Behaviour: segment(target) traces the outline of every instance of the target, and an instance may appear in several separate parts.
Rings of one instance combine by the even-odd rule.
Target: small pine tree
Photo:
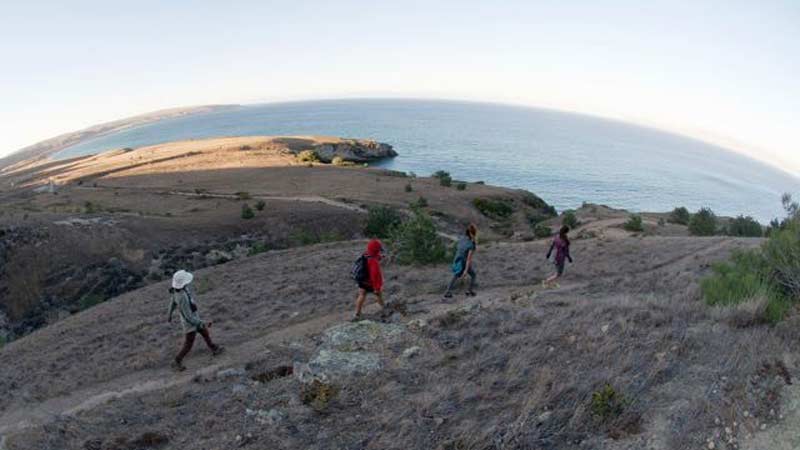
[[[688,224],[690,234],[697,236],[713,236],[717,231],[717,220],[716,216],[710,208],[702,208],[692,216]]]
[[[255,217],[255,214],[252,208],[246,203],[242,205],[241,214],[241,218],[247,220],[251,219]]]
[[[644,230],[642,218],[640,215],[636,214],[637,215],[631,215],[628,220],[623,226],[624,230],[635,232],[640,232]]]
[[[683,207],[676,207],[670,214],[668,221],[672,223],[684,225],[688,225],[691,218],[691,216],[687,208]]]
[[[265,209],[266,203],[264,200],[259,200],[255,205],[256,210],[261,211],[262,211]]]
[[[432,220],[429,215],[422,211],[417,209],[413,217],[394,229],[391,236],[392,245],[395,251],[398,264],[434,264],[443,262],[447,260],[447,251],[445,245],[440,237]]]

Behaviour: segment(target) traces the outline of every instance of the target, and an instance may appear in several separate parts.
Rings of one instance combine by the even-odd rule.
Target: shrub
[[[763,230],[760,224],[756,220],[749,216],[743,216],[741,215],[731,220],[726,229],[726,234],[731,236],[748,237],[759,237],[763,236]]]
[[[562,221],[561,219],[562,224],[567,226],[571,229],[575,229],[580,224],[573,210],[568,210],[563,212],[562,217]]]
[[[258,200],[255,204],[255,206],[256,210],[261,211],[262,211],[265,209],[266,203],[264,200]]]
[[[238,191],[240,192],[236,192],[235,194],[238,200],[247,200],[251,199],[251,195],[249,192],[243,191]]]
[[[689,233],[696,236],[711,236],[715,234],[717,230],[717,220],[716,216],[710,208],[702,208],[692,216],[689,222]]]
[[[425,197],[421,196],[419,196],[417,200],[409,205],[411,209],[419,209],[424,208],[428,206],[428,203]]]
[[[297,160],[301,162],[310,163],[314,163],[320,161],[318,154],[313,150],[304,150],[299,152],[297,156]]]
[[[420,210],[416,209],[412,218],[393,229],[390,240],[395,251],[398,264],[435,264],[447,261],[447,253],[445,245],[440,237],[432,220],[429,215]]]
[[[93,214],[98,212],[102,209],[98,205],[94,204],[90,201],[86,201],[84,204],[84,212],[87,214]]]
[[[660,218],[659,218],[657,223],[659,227],[662,227],[666,225],[666,220],[662,217]]]
[[[718,220],[715,213],[710,208],[704,207],[699,210],[691,216],[689,223],[689,231],[695,235],[712,235],[718,231],[717,224],[718,226]]]
[[[310,384],[302,384],[301,387],[300,395],[302,403],[310,407],[314,410],[320,412],[325,410],[330,402],[335,398],[338,393],[338,389],[332,385],[315,379]]]
[[[553,206],[549,205],[542,199],[536,195],[531,192],[525,191],[522,197],[522,202],[529,207],[541,210],[545,214],[551,217],[555,217],[557,214],[555,209]]]
[[[552,236],[552,231],[550,227],[546,225],[542,224],[536,224],[533,230],[535,238],[546,238]]]
[[[623,228],[628,231],[635,232],[639,232],[644,231],[643,222],[641,216],[637,214],[630,216],[628,220],[624,223]]]
[[[265,242],[261,241],[257,241],[253,243],[248,252],[248,256],[253,256],[258,254],[263,253],[269,250],[269,246]]]
[[[340,156],[336,156],[332,159],[331,163],[336,166],[344,166],[346,165],[346,161]]]
[[[603,388],[592,393],[591,410],[596,419],[602,422],[611,420],[620,416],[624,410],[626,403],[625,398],[613,388],[610,384],[606,384]]]
[[[768,239],[762,247],[763,256],[772,273],[774,281],[785,294],[794,299],[800,299],[800,220],[790,220],[782,230],[773,231]]]
[[[0,349],[6,345],[8,341],[7,337],[2,335],[0,335]]]
[[[676,207],[670,214],[668,221],[672,223],[684,225],[688,225],[690,221],[691,216],[687,208],[683,207]]]
[[[81,311],[83,311],[96,305],[101,303],[105,300],[102,296],[95,294],[87,294],[82,296],[78,302],[78,306]]]
[[[467,186],[467,184],[463,182],[460,182],[456,184],[456,189],[460,191],[462,191],[466,190]]]
[[[439,179],[440,185],[443,186],[448,187],[452,184],[452,179],[451,175],[447,172],[442,170],[440,170],[431,175],[435,178]]]
[[[405,186],[405,192],[411,192],[413,191],[413,187],[412,187],[411,183],[407,183]]]
[[[246,203],[242,205],[241,214],[241,218],[246,220],[251,219],[255,217],[255,214],[252,208]]]
[[[386,206],[368,207],[368,217],[364,229],[364,233],[366,237],[385,238],[389,237],[393,230],[402,223],[402,217],[399,211],[394,208]]]
[[[762,252],[752,250],[735,252],[730,261],[717,263],[712,266],[712,275],[701,280],[701,292],[706,303],[713,306],[730,307],[766,299],[766,304],[763,310],[756,311],[761,320],[772,323],[779,322],[788,310],[789,304],[785,295],[771,281],[771,263]]]
[[[509,200],[502,199],[474,198],[473,203],[480,213],[488,217],[499,220],[505,219],[511,216],[514,212],[514,208]]]

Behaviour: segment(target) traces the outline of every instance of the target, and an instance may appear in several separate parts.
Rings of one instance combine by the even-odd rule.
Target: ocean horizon
[[[579,207],[585,201],[633,211],[668,211],[679,205],[694,210],[709,206],[720,216],[750,215],[763,223],[783,215],[780,199],[783,192],[800,192],[800,179],[767,164],[716,145],[665,131],[610,119],[568,112],[512,105],[443,100],[383,99],[349,99],[308,101],[247,105],[232,109],[165,120],[98,137],[66,148],[55,155],[59,158],[75,157],[125,147],[139,147],[172,141],[227,136],[266,135],[323,135],[373,139],[393,145],[399,156],[375,165],[389,169],[428,175],[438,170],[449,171],[455,179],[530,190],[560,210]]]

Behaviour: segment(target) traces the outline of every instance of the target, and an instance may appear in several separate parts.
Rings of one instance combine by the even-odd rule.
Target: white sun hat
[[[187,285],[192,282],[193,278],[192,274],[184,270],[180,270],[175,272],[173,276],[172,283],[172,287],[176,289],[182,289]]]

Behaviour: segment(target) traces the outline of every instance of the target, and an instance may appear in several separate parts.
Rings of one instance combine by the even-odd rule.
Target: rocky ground
[[[464,190],[439,185],[439,181],[372,169],[318,165],[271,166],[272,151],[237,162],[230,156],[253,151],[237,140],[226,147],[179,145],[165,149],[183,156],[162,161],[154,150],[145,163],[100,170],[82,159],[45,176],[35,170],[5,174],[3,195],[0,292],[7,317],[0,315],[0,327],[17,338],[0,349],[0,450],[35,449],[133,450],[138,449],[629,449],[795,449],[800,447],[800,394],[795,383],[799,368],[800,317],[795,313],[775,327],[758,321],[753,304],[725,310],[705,306],[696,287],[713,262],[727,258],[733,250],[758,246],[759,239],[689,238],[684,227],[663,222],[664,214],[643,214],[645,231],[631,234],[622,228],[627,212],[586,204],[575,213],[581,224],[573,234],[573,264],[559,287],[544,290],[539,283],[553,268],[544,258],[549,240],[533,238],[530,218],[557,228],[560,218],[547,219],[532,194],[470,183]],[[477,222],[482,231],[476,262],[479,296],[441,299],[450,274],[447,265],[413,267],[385,260],[387,310],[369,306],[366,321],[350,323],[355,292],[349,268],[366,243],[361,232],[367,206],[382,204],[405,209],[423,196],[443,235],[455,234],[468,221]],[[213,322],[212,336],[228,350],[214,359],[198,339],[184,373],[171,372],[168,364],[182,342],[178,325],[166,323],[168,275],[178,267],[192,269],[202,315]],[[483,214],[474,199],[500,200],[510,207],[507,217]],[[242,204],[265,203],[252,220],[241,219]],[[60,177],[57,190],[32,192],[54,176]],[[138,151],[95,157],[95,161],[130,156]],[[232,168],[211,170],[226,154]]]

